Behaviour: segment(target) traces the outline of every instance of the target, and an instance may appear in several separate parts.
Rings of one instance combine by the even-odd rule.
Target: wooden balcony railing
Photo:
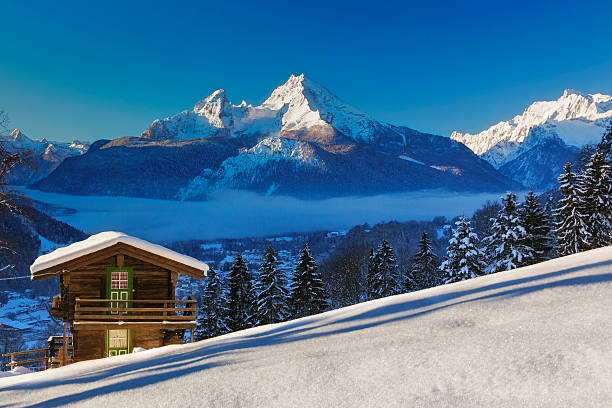
[[[166,322],[181,323],[194,322],[197,317],[197,300],[127,300],[95,299],[83,299],[77,297],[75,301],[75,309],[74,318],[75,322],[79,321],[102,322],[122,321],[127,322],[135,322],[139,321],[150,322]],[[177,307],[177,305],[184,305],[184,307]]]

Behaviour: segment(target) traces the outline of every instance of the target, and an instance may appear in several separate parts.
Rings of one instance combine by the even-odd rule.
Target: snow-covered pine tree
[[[225,291],[222,283],[218,275],[215,270],[211,268],[207,274],[207,280],[202,294],[198,312],[197,327],[194,333],[196,340],[201,340],[221,335],[230,331],[226,324],[227,312]]]
[[[558,257],[556,250],[557,246],[557,236],[555,230],[557,224],[556,209],[558,205],[554,197],[554,194],[550,193],[547,196],[544,208],[544,213],[548,221],[550,226],[549,237],[550,248],[548,254],[545,254],[546,259],[552,259]]]
[[[451,283],[470,279],[484,274],[485,270],[484,257],[479,245],[477,234],[473,230],[470,221],[467,217],[463,216],[455,223],[456,227],[453,231],[453,235],[449,241],[446,258],[439,267],[443,275],[444,283]]]
[[[228,316],[228,327],[233,331],[241,330],[247,328],[252,327],[254,322],[255,302],[255,296],[252,281],[252,277],[240,252],[235,257],[229,276]]]
[[[311,315],[323,312],[329,308],[328,301],[327,291],[317,265],[307,244],[305,244],[300,253],[299,261],[295,269],[293,280],[291,287],[291,304],[293,317],[297,318]]]
[[[557,221],[555,232],[557,236],[557,253],[561,256],[577,253],[589,248],[589,244],[587,227],[586,222],[587,218],[582,212],[584,206],[582,202],[582,193],[580,184],[580,176],[578,176],[571,171],[571,165],[568,161],[564,167],[564,173],[559,176],[558,180],[562,197],[556,210],[555,214]]]
[[[280,322],[286,319],[289,315],[288,299],[287,280],[283,271],[279,270],[276,252],[275,252],[271,245],[265,251],[256,286],[257,297],[256,304],[256,325],[262,325]]]
[[[416,286],[416,290],[437,286],[442,283],[442,277],[439,270],[440,262],[439,258],[434,252],[431,240],[428,238],[427,234],[423,231],[417,247],[416,253],[412,256],[410,264],[408,276],[405,281],[404,286],[407,291],[413,286]]]
[[[526,245],[526,232],[519,216],[516,193],[508,192],[505,197],[502,197],[502,208],[494,222],[493,227],[493,234],[486,238],[487,248],[487,254],[492,261],[489,272],[497,272],[517,268],[529,264],[533,257],[533,249]]]
[[[379,298],[393,295],[401,293],[403,285],[400,276],[396,257],[393,249],[387,240],[383,240],[377,251],[375,259],[377,259],[376,272],[373,278],[372,287],[372,291],[375,298]]]
[[[540,205],[533,191],[529,191],[522,206],[519,211],[520,224],[525,228],[524,244],[528,247],[532,249],[532,257],[522,264],[525,265],[538,263],[548,259],[552,247],[551,234],[552,227],[546,212]]]
[[[610,167],[606,162],[605,156],[601,151],[597,150],[591,157],[580,180],[581,189],[580,190],[582,209],[585,219],[588,234],[586,240],[588,244],[586,249],[592,249],[605,246],[611,244],[612,222],[612,218],[611,214],[612,208],[610,193],[611,188]]]
[[[598,146],[598,151],[604,154],[604,158],[608,161],[608,165],[612,159],[612,121],[611,119],[606,129]]]
[[[365,289],[365,300],[371,300],[377,298],[375,291],[375,286],[374,282],[378,273],[378,268],[380,261],[379,254],[373,249],[371,249],[368,260],[368,264],[366,280]]]

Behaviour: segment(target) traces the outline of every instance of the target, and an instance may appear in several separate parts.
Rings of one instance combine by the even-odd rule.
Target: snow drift
[[[285,323],[255,328],[188,345],[170,346],[129,355],[79,363],[64,368],[0,379],[0,397],[3,405],[13,407],[74,405],[95,407],[138,406],[326,406],[512,407],[607,406],[612,399],[612,326],[609,319],[612,306],[612,246],[546,262],[541,264],[412,293],[377,300]]]

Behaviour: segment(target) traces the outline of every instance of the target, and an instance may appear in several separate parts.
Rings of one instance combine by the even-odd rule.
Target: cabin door
[[[110,314],[127,314],[127,311],[116,310],[116,309],[127,308],[131,307],[133,283],[133,273],[132,268],[107,268],[107,289],[108,299],[113,301],[108,303],[111,309]]]
[[[132,348],[131,341],[131,329],[110,329],[106,331],[106,346],[105,355],[109,357],[111,356],[122,355],[130,353]]]

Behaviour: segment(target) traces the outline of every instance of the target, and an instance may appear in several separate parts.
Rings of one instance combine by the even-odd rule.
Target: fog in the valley
[[[248,192],[231,191],[217,194],[212,200],[200,202],[186,202],[122,197],[74,196],[29,190],[23,190],[29,198],[75,211],[53,211],[52,216],[91,234],[106,230],[117,230],[146,239],[160,242],[191,239],[235,238],[321,230],[345,230],[355,225],[366,223],[373,224],[386,221],[428,220],[440,215],[450,217],[463,214],[469,215],[487,200],[497,200],[502,194],[475,194],[431,192],[415,192],[365,197],[347,197],[313,201],[306,201],[288,197],[267,197]]]

